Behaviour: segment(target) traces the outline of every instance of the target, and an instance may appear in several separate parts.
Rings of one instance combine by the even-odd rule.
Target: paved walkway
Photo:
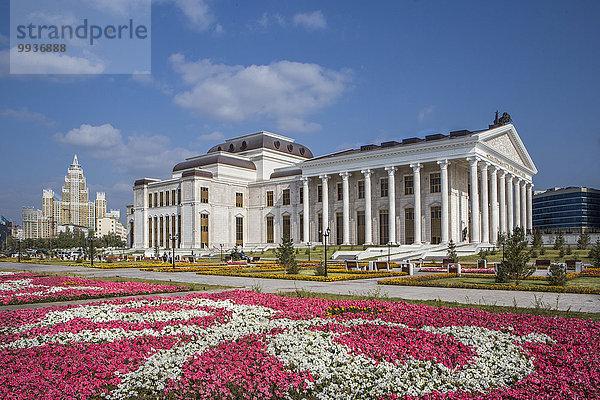
[[[555,309],[596,313],[600,312],[600,295],[563,294],[536,292],[466,289],[408,286],[397,286],[377,285],[378,279],[368,279],[348,281],[330,282],[295,281],[285,280],[204,275],[198,275],[192,272],[148,272],[133,268],[113,269],[99,269],[54,265],[24,264],[1,262],[0,270],[23,270],[35,272],[58,273],[74,273],[91,277],[105,277],[114,276],[131,278],[154,279],[166,281],[189,282],[205,284],[234,286],[247,289],[260,288],[262,292],[273,293],[281,291],[307,290],[322,293],[365,295],[377,294],[395,298],[422,300],[439,300],[476,304],[530,307],[541,305]]]

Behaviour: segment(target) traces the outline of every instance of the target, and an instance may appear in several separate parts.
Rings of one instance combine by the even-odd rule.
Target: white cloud
[[[209,29],[213,23],[215,19],[204,0],[172,0],[175,5],[182,11],[191,24],[193,28],[202,31]]]
[[[152,75],[148,73],[135,73],[131,76],[134,81],[147,85],[145,84],[150,84],[154,83],[154,80]]]
[[[189,90],[176,94],[173,101],[180,106],[221,121],[240,121],[254,117],[264,117],[276,120],[280,128],[298,131],[308,131],[319,129],[317,124],[303,121],[305,117],[319,111],[335,102],[347,88],[348,84],[351,80],[351,74],[348,70],[337,71],[328,69],[316,64],[282,61],[274,62],[268,65],[232,66],[221,64],[213,64],[211,60],[205,59],[194,62],[187,62],[182,54],[175,54],[170,57],[174,70],[180,74],[184,82],[190,86]]]
[[[61,143],[84,148],[97,148],[102,149],[111,148],[118,145],[122,142],[121,132],[108,123],[101,126],[92,126],[87,124],[83,124],[79,127],[71,130],[65,134],[58,133],[54,136],[57,141]]]
[[[322,12],[320,10],[310,13],[301,13],[294,15],[293,20],[294,25],[303,27],[308,30],[318,30],[327,28],[327,23],[325,18]]]
[[[90,157],[109,161],[115,172],[132,176],[142,175],[147,176],[154,174],[163,175],[171,169],[173,165],[194,154],[187,149],[170,147],[170,138],[163,135],[132,135],[123,137],[120,130],[109,124],[95,126],[84,124],[77,128],[73,129],[65,134],[58,133],[53,137],[56,141],[87,153]]]
[[[148,0],[84,0],[92,6],[101,11],[111,13],[118,16],[123,16],[125,15],[130,16],[134,15],[142,10],[145,10],[148,4]]]
[[[418,121],[421,123],[430,115],[434,112],[435,108],[435,106],[431,105],[433,106],[426,107],[421,110],[418,114]]]
[[[51,126],[55,125],[55,122],[48,120],[45,115],[35,112],[30,111],[26,108],[17,109],[5,109],[0,112],[1,116],[23,121],[31,121],[43,124],[47,126]]]
[[[99,74],[103,72],[105,68],[104,64],[99,61],[94,62],[85,58],[69,56],[57,53],[18,53],[16,47],[9,50],[12,52],[10,60],[11,72],[21,74]]]
[[[198,141],[203,142],[209,141],[212,142],[216,142],[224,140],[225,138],[224,134],[218,131],[214,131],[214,132],[207,134],[200,135],[197,139]]]
[[[271,14],[264,12],[266,13],[263,13],[260,19],[256,21],[256,24],[261,27],[266,29],[269,26],[274,22],[280,26],[282,27],[286,27],[287,26],[287,22],[285,18],[281,15],[276,13],[277,14]]]

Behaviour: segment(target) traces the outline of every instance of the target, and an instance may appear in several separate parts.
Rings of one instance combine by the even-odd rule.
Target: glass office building
[[[565,188],[555,188],[540,192],[534,193],[532,204],[533,224],[533,229],[539,229],[543,232],[555,232],[560,231],[568,233],[593,232],[600,232],[600,190],[582,187],[569,187]]]

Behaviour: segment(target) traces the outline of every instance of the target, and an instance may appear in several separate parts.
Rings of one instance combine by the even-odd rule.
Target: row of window
[[[441,207],[435,206],[431,208],[431,244],[437,244],[441,243]],[[379,210],[379,238],[380,244],[387,244],[389,241],[389,217],[388,210]],[[414,242],[414,208],[405,208],[405,230],[404,234],[406,244],[410,244]],[[357,232],[357,244],[365,244],[365,211],[358,211],[356,220]],[[343,213],[336,213],[336,244],[342,244],[343,240]],[[274,243],[274,217],[269,215],[266,219],[266,239],[267,243]],[[282,218],[282,237],[291,237],[291,217],[285,214]],[[319,242],[323,241],[322,229],[323,225],[322,213],[318,213],[317,218],[318,238]],[[300,241],[304,242],[304,220],[303,215],[299,215],[299,222]]]
[[[150,193],[148,195],[148,208],[154,208],[175,205],[181,205],[181,189],[173,190],[169,191]]]
[[[182,237],[182,231],[181,216],[179,215],[176,217],[168,217],[170,216],[151,218],[148,219],[148,247],[160,247],[169,248],[173,246],[177,248],[181,247]],[[208,248],[209,244],[209,214],[201,214],[200,233],[201,248]],[[236,231],[235,235],[236,239],[236,245],[243,246],[243,217],[236,217]],[[176,237],[172,234],[176,232]]]

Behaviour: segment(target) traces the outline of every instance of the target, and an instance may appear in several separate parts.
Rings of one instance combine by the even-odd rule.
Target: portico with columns
[[[331,228],[331,232],[343,232],[339,240],[333,233],[329,238],[330,244],[421,245],[445,244],[452,240],[457,243],[469,243],[487,245],[496,243],[499,233],[511,231],[514,226],[531,230],[531,204],[532,178],[537,170],[512,124],[506,124],[475,132],[463,131],[453,132],[449,135],[433,135],[424,139],[412,139],[378,145],[367,145],[360,148],[311,159],[300,164],[304,186],[304,214],[310,220],[321,214],[321,229]],[[317,230],[305,225],[304,237],[313,243],[319,241]],[[342,226],[338,229],[339,219],[334,217],[340,207],[338,199],[342,202]],[[335,186],[341,182],[341,199],[334,197]],[[320,183],[322,195],[318,198],[316,186]]]

